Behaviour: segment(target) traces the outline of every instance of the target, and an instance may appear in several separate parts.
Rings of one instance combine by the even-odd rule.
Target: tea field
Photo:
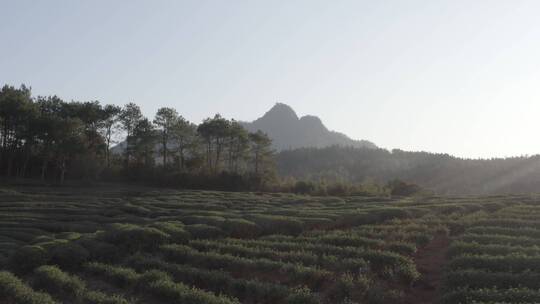
[[[375,197],[315,197],[290,194],[167,190],[160,189],[99,187],[89,188],[6,187],[0,190],[0,303],[220,303],[505,303],[540,303],[540,196],[526,195],[479,197],[379,198]]]

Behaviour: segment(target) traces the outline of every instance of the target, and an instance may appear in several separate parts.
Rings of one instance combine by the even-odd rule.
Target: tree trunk
[[[214,171],[217,175],[220,160],[222,145],[218,138],[216,140],[216,157],[214,169]]]
[[[24,178],[26,174],[26,172],[30,158],[31,154],[32,147],[31,144],[28,144],[26,148],[25,154],[25,158],[19,175],[21,178]]]
[[[10,177],[12,174],[13,165],[14,155],[13,151],[10,151],[9,153],[8,160],[6,176]]]
[[[60,167],[61,172],[60,177],[60,183],[63,184],[65,179],[66,166],[66,162],[65,157],[66,156],[62,157],[61,168]]]
[[[212,165],[211,152],[211,139],[208,139],[207,144],[207,165],[210,170],[212,169]]]
[[[184,169],[184,148],[180,148],[179,151],[180,166],[180,170],[183,171]]]
[[[257,149],[255,152],[255,175],[258,175],[259,161],[259,152]]]
[[[41,172],[41,179],[42,181],[45,180],[45,177],[47,166],[48,161],[47,158],[44,158],[42,163]]]
[[[106,149],[105,153],[106,161],[107,168],[110,168],[110,136],[109,132],[111,131],[107,131],[106,142]]]
[[[167,141],[164,137],[162,144],[163,154],[163,167],[165,168],[167,164]]]

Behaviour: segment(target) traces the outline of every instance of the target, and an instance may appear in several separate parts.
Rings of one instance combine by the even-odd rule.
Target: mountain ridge
[[[240,124],[250,132],[254,132],[260,130],[266,133],[272,139],[274,149],[279,151],[310,147],[320,148],[337,145],[338,146],[374,149],[378,147],[372,142],[365,140],[355,140],[342,133],[330,130],[327,128],[319,117],[312,115],[307,115],[299,117],[293,109],[289,105],[282,103],[276,103],[272,108],[259,118],[251,122],[240,121]]]

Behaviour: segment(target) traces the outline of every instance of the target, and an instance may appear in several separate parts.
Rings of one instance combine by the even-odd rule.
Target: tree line
[[[238,122],[224,118],[218,114],[205,120],[198,125],[188,121],[172,108],[164,107],[159,109],[152,120],[144,116],[139,106],[131,102],[121,107],[109,104],[103,105],[96,101],[65,101],[57,96],[32,96],[30,88],[24,85],[17,87],[6,85],[0,90],[0,173],[6,177],[35,178],[63,183],[66,179],[111,180],[137,180],[181,186],[227,188],[260,188],[276,179],[274,155],[270,138],[263,131],[248,132]]]
[[[540,155],[486,159],[467,159],[455,157],[445,154],[439,154],[424,152],[411,152],[395,149],[391,151],[384,149],[366,149],[336,146],[322,148],[304,148],[280,152],[276,157],[278,175],[285,177],[293,177],[300,180],[309,181],[319,181],[323,180],[329,183],[340,181],[346,184],[351,183],[386,185],[392,193],[396,189],[406,193],[415,187],[405,187],[392,181],[397,179],[418,185],[423,188],[431,190],[438,194],[498,194],[538,192],[540,188]]]

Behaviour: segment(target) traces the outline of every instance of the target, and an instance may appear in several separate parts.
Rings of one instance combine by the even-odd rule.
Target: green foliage
[[[33,245],[27,245],[18,249],[12,256],[9,263],[14,268],[19,271],[24,272],[32,271],[36,267],[46,264],[49,258],[46,251],[42,247]]]
[[[170,236],[170,241],[176,243],[187,243],[191,237],[190,233],[186,231],[183,224],[179,222],[159,222],[152,225],[154,227],[164,232]]]
[[[67,268],[72,269],[78,268],[82,264],[87,261],[91,254],[82,246],[76,243],[72,242],[68,242],[66,243],[62,243],[55,246],[50,249],[49,254],[51,263]]]
[[[409,184],[400,180],[396,179],[391,181],[385,186],[390,189],[389,190],[391,195],[402,196],[411,196],[417,194],[422,191],[421,187],[415,184]]]
[[[160,279],[156,280],[150,281],[146,288],[151,293],[161,299],[171,301],[177,301],[181,303],[206,304],[226,304],[239,303],[238,301],[220,296],[216,296],[210,293],[204,291],[189,287],[183,284],[174,282],[169,279]]]
[[[348,299],[361,299],[365,298],[368,291],[371,287],[372,283],[367,277],[363,276],[356,277],[349,273],[344,273],[338,278],[336,280],[331,289],[327,292],[328,299],[334,303],[340,303]]]
[[[255,223],[259,227],[262,229],[262,233],[267,234],[277,234],[292,235],[296,235],[300,234],[303,230],[303,223],[296,219],[288,217],[281,216],[265,215],[254,215],[248,218],[248,219]]]
[[[288,304],[316,304],[321,303],[319,299],[318,298],[313,296],[312,292],[306,287],[300,287],[296,289],[295,289],[293,293],[286,298],[285,302]]]
[[[99,291],[87,291],[84,295],[84,302],[90,304],[129,304],[129,301],[128,301],[119,295],[109,295]]]
[[[442,298],[440,302],[446,304],[479,302],[498,303],[538,303],[540,300],[540,292],[537,290],[533,290],[525,288],[495,289],[497,288],[469,289],[460,289],[447,293]]]
[[[50,293],[62,296],[62,295],[72,297],[77,300],[82,297],[86,288],[84,282],[80,278],[66,273],[56,266],[43,265],[34,270],[35,278],[35,286],[41,289],[46,290]]]
[[[9,272],[5,271],[0,271],[0,301],[5,301],[5,303],[30,304],[56,304],[57,302],[52,299],[48,294],[40,292],[36,292],[13,274]]]
[[[171,301],[183,303],[209,303],[224,304],[239,303],[236,300],[221,296],[217,296],[211,293],[203,291],[199,289],[189,287],[181,283],[175,283],[167,273],[156,270],[151,270],[140,274],[129,268],[97,263],[91,263],[86,265],[86,270],[93,274],[104,277],[118,286],[136,288],[137,292],[142,293],[149,293],[158,298],[164,301]]]
[[[88,251],[90,260],[98,261],[103,262],[114,262],[119,260],[123,254],[123,248],[120,248],[110,243],[105,242],[97,240],[95,236],[80,239],[77,243],[82,246]]]
[[[539,200],[534,196],[507,196],[483,198],[420,197],[395,199],[360,196],[335,198],[285,194],[158,190],[152,191],[133,189],[129,192],[109,189],[97,196],[95,190],[75,194],[64,188],[54,188],[31,194],[31,188],[24,193],[10,193],[8,197],[0,196],[0,254],[10,257],[5,266],[15,269],[17,265],[27,270],[20,273],[33,286],[49,293],[59,301],[67,303],[108,303],[125,304],[137,298],[134,302],[176,302],[179,297],[185,301],[227,303],[398,303],[404,292],[416,288],[420,276],[415,263],[436,246],[444,246],[447,240],[451,240],[441,293],[448,303],[509,302],[512,296],[533,302],[540,287],[538,233]],[[16,252],[30,251],[25,257],[33,257],[38,247],[44,258],[33,266],[24,265],[33,259],[18,258],[21,265],[13,264]],[[25,233],[25,240],[11,238],[14,230]],[[9,295],[0,301],[17,302]],[[132,207],[140,208],[145,212],[133,212]],[[447,238],[452,226],[455,234]],[[117,290],[119,294],[109,294],[109,290]],[[415,255],[417,247],[421,254]]]
[[[141,276],[133,270],[129,268],[121,267],[117,267],[110,265],[96,262],[92,262],[85,265],[84,269],[91,274],[104,276],[110,279],[113,283],[122,287],[131,287],[135,285]]]
[[[170,235],[155,228],[147,227],[141,227],[136,225],[126,224],[115,224],[101,236],[102,240],[121,247],[128,252],[134,252],[142,250],[153,250],[157,248],[168,241],[170,237]]]
[[[226,219],[221,225],[221,227],[226,234],[232,237],[239,238],[252,238],[256,237],[261,233],[261,229],[258,225],[251,221],[244,219]]]

